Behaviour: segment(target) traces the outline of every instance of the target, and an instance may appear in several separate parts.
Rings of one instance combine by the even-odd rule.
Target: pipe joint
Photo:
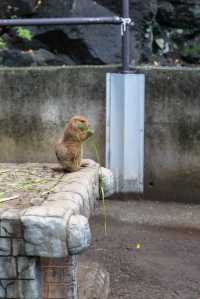
[[[134,23],[131,18],[125,18],[121,17],[120,20],[121,18],[121,33],[122,37],[126,32],[129,25],[130,26],[134,25]]]

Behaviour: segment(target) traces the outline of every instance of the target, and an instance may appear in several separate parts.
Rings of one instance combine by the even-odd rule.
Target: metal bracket
[[[134,25],[134,23],[131,18],[123,18],[121,17],[120,19],[122,23],[121,24],[121,35],[122,37],[127,30],[127,27],[130,25]]]

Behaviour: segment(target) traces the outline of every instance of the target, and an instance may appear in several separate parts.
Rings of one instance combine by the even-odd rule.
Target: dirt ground
[[[104,230],[104,219],[102,215],[98,215],[91,219],[91,225],[93,233],[93,237],[92,246],[82,255],[82,259],[100,262],[110,274],[111,282],[111,293],[109,299],[200,299],[200,232],[196,231],[170,229],[131,224],[122,222],[110,217],[108,219],[108,233],[105,237]]]
[[[57,164],[44,164],[30,163],[18,164],[12,163],[8,164],[4,163],[0,163],[0,208],[3,209],[9,207],[17,208],[22,209],[27,208],[34,205],[40,205],[46,198],[49,194],[53,192],[54,188],[58,183],[63,176],[64,175],[62,171],[56,171]]]

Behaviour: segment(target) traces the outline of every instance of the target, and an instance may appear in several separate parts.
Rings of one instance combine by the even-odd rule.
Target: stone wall
[[[9,219],[5,218],[1,219],[0,242],[0,298],[4,299],[9,298],[25,298],[36,299],[41,298],[41,291],[40,282],[37,278],[39,274],[38,266],[39,259],[32,257],[27,257],[25,253],[24,246],[23,233],[19,221],[16,219]]]
[[[25,161],[34,162],[55,162],[54,147],[54,142],[58,137],[63,128],[66,121],[74,114],[83,114],[88,117],[94,127],[98,146],[102,161],[104,161],[105,145],[105,73],[116,69],[108,67],[63,67],[59,68],[0,69],[0,145],[1,151],[0,162],[21,162]],[[163,68],[147,69],[137,69],[146,74],[146,97],[145,126],[145,198],[198,202],[200,189],[199,180],[200,176],[199,161],[200,144],[199,119],[200,112],[199,99],[200,89],[199,85],[200,73],[199,68]],[[95,158],[94,151],[89,141],[86,147],[85,155]]]
[[[11,203],[8,201],[1,205],[0,210],[0,298],[5,299],[78,299],[77,286],[77,255],[90,246],[91,235],[88,218],[93,211],[96,205],[96,200],[99,196],[99,165],[87,160],[88,166],[78,172],[63,175],[59,181],[55,181],[55,187],[48,192],[45,200],[32,206],[24,208],[26,200],[22,199],[21,204],[13,199]],[[32,163],[32,171],[34,171],[34,166]],[[27,196],[30,191],[27,190]]]

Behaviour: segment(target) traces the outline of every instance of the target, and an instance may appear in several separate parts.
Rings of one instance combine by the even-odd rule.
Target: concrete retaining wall
[[[56,138],[60,133],[66,121],[74,114],[83,114],[89,118],[95,129],[97,142],[100,150],[102,161],[104,161],[105,133],[105,73],[112,69],[109,67],[63,67],[55,68],[0,69],[0,162],[38,162],[42,161],[49,162],[55,161],[53,145]],[[146,72],[146,98],[145,131],[145,198],[150,199],[187,201],[200,202],[200,195],[200,83],[200,69],[138,69],[139,72]],[[87,155],[95,157],[89,144],[86,151]]]

